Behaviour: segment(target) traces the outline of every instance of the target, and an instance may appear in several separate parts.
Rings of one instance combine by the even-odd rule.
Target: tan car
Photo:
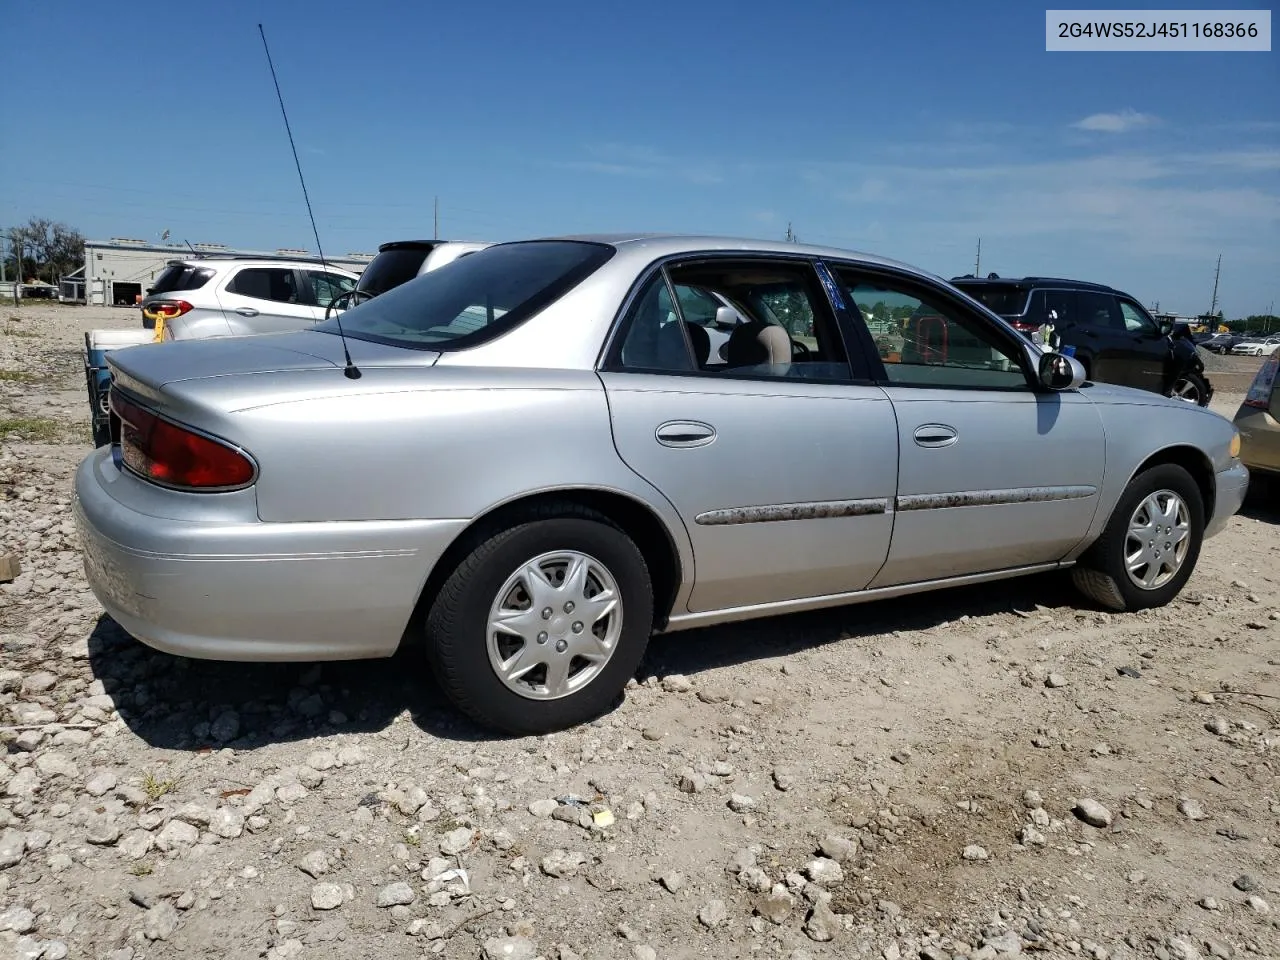
[[[1263,363],[1233,420],[1240,433],[1242,442],[1241,459],[1251,471],[1280,478],[1280,356],[1280,352],[1275,352]]]

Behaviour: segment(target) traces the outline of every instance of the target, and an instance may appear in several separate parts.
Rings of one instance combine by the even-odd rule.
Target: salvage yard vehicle
[[[1263,339],[1247,339],[1240,342],[1231,347],[1230,352],[1233,355],[1253,356],[1257,357],[1273,355],[1280,347],[1280,337],[1270,337]]]
[[[109,390],[111,383],[111,374],[105,358],[108,352],[126,347],[155,342],[154,334],[147,330],[129,330],[100,329],[87,331],[84,336],[85,342],[83,360],[90,411],[91,435],[95,448],[110,443],[110,427]]]
[[[202,255],[191,259],[171,261],[141,303],[144,327],[162,329],[158,337],[164,341],[271,333],[301,329],[325,320],[325,308],[338,297],[354,289],[359,278],[355,273],[315,260],[227,255]]]
[[[420,275],[440,268],[454,261],[491,245],[486,242],[432,240],[434,241],[393,241],[379,245],[377,254],[365,268],[354,288],[331,301],[325,312],[325,320],[335,312],[349,308],[388,291]]]
[[[1271,354],[1258,371],[1241,405],[1235,414],[1234,423],[1240,432],[1242,440],[1241,459],[1250,470],[1273,477],[1280,477],[1280,351]]]
[[[1166,605],[1192,575],[1203,541],[1224,529],[1248,489],[1237,430],[1223,416],[1153,393],[1086,381],[1079,361],[1041,348],[941,279],[896,262],[831,248],[712,238],[627,235],[502,242],[408,282],[303,332],[133,347],[110,355],[112,445],[87,456],[75,476],[75,509],[88,581],[110,616],[141,642],[181,656],[246,661],[384,658],[419,640],[445,692],[470,717],[506,732],[538,734],[586,721],[611,707],[637,669],[650,635],[1067,568],[1089,600],[1115,611]],[[863,313],[878,301],[938,319],[965,349],[948,355],[881,357]],[[718,294],[744,314],[728,335],[725,363],[714,363],[678,292],[687,287]],[[780,314],[812,326],[804,339],[778,321]]]
[[[1159,323],[1136,299],[1119,290],[1100,284],[1054,278],[1032,277],[1012,280],[991,275],[984,279],[969,276],[953,278],[952,284],[996,312],[1017,329],[1030,337],[1047,324],[1051,324],[1059,342],[1059,349],[1074,356],[1084,366],[1087,378],[1148,390],[1203,406],[1209,405],[1213,391],[1188,326],[1168,320]]]

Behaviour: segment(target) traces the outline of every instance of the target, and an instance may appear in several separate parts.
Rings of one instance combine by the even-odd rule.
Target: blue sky
[[[1208,308],[1216,256],[1223,253],[1220,302],[1229,317],[1262,312],[1280,297],[1280,53],[1045,53],[1043,5],[1014,2],[858,3],[662,0],[641,4],[497,0],[484,4],[348,2],[96,3],[7,0],[5,50],[8,110],[0,146],[0,226],[39,214],[65,220],[92,237],[174,238],[259,248],[314,247],[256,24],[265,25],[327,253],[369,251],[385,240],[432,236],[432,197],[440,196],[441,237],[494,240],[570,232],[656,229],[781,238],[789,221],[800,239],[887,254],[947,276],[971,271],[980,235],[983,273],[1066,275],[1112,283],[1163,309],[1194,313]]]

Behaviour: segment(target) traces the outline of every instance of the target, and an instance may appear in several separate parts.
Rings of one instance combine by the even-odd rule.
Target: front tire
[[[612,706],[640,663],[652,629],[653,593],[647,565],[635,543],[605,517],[582,508],[568,507],[558,514],[532,513],[477,545],[448,577],[433,601],[426,620],[427,655],[444,690],[453,703],[475,721],[510,734],[535,735],[567,728],[597,717]]]
[[[1169,396],[1204,407],[1209,404],[1211,394],[1207,380],[1197,372],[1189,371],[1175,380]]]
[[[1203,500],[1196,482],[1182,466],[1164,463],[1144,471],[1133,479],[1121,497],[1103,533],[1071,571],[1076,588],[1102,607],[1119,612],[1139,610],[1166,605],[1180,592],[1195,568],[1202,542],[1205,521]]]

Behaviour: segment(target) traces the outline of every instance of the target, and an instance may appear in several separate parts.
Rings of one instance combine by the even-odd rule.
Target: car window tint
[[[648,280],[630,310],[626,322],[626,335],[621,348],[620,359],[625,368],[638,371],[693,372],[695,368],[685,332],[681,328],[681,323],[673,307],[668,287],[662,273],[658,272]]]
[[[155,285],[150,288],[149,293],[156,294],[200,289],[214,275],[214,271],[208,268],[182,263],[168,265],[157,279]]]
[[[714,326],[718,309],[722,306],[721,302],[704,290],[686,285],[676,285],[676,293],[683,319],[704,326]]]
[[[1125,329],[1131,332],[1156,333],[1158,329],[1153,321],[1134,304],[1123,300],[1118,300],[1119,305],[1122,315]]]
[[[1037,300],[1041,305],[1036,312],[1036,320],[1041,323],[1052,323],[1056,329],[1061,330],[1074,326],[1078,318],[1075,292],[1058,290],[1037,291]]]
[[[356,281],[343,276],[316,271],[308,271],[307,276],[312,288],[316,304],[322,307],[326,307],[337,297],[350,291],[355,287]]]
[[[1007,389],[1027,389],[1027,382],[1014,348],[980,318],[941,298],[924,298],[913,289],[890,280],[837,271],[837,275],[847,295],[871,327],[889,383],[914,386]]]
[[[1092,329],[1101,330],[1121,331],[1125,329],[1123,318],[1112,295],[1097,292],[1079,291],[1076,295],[1079,324]]]
[[[256,299],[287,303],[298,303],[299,299],[293,270],[281,268],[246,268],[239,271],[228,284],[227,288],[229,292]]]

